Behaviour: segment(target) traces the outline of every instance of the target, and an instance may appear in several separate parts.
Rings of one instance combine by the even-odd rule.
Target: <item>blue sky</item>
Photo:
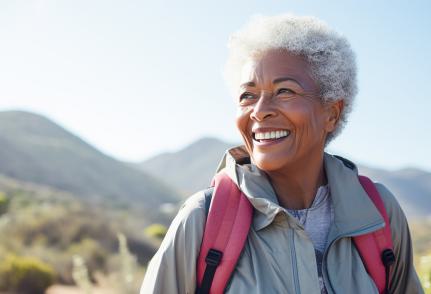
[[[28,1],[0,1],[0,110],[21,109],[41,113],[51,118],[108,154],[123,160],[141,160],[164,151],[176,150],[203,136],[213,136],[232,142],[240,140],[234,126],[235,106],[222,79],[221,72],[227,53],[226,43],[230,34],[239,28],[254,14],[278,14],[288,12],[319,17],[348,37],[357,56],[359,71],[359,92],[350,121],[341,135],[329,146],[329,150],[368,165],[393,169],[414,166],[431,171],[431,124],[429,119],[431,106],[428,89],[430,85],[431,19],[428,14],[431,9],[430,1],[309,1],[305,0],[227,1],[138,1],[28,0]]]

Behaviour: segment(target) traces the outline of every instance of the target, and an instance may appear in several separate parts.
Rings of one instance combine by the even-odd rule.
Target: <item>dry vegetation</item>
[[[0,291],[16,291],[20,293],[43,293],[46,288],[52,284],[75,285],[76,281],[73,276],[73,257],[80,257],[84,262],[91,285],[97,285],[113,290],[117,293],[127,293],[124,289],[133,289],[135,294],[143,277],[145,264],[154,253],[158,245],[158,241],[145,236],[144,229],[138,218],[129,215],[120,209],[102,209],[92,204],[86,203],[62,192],[34,186],[17,185],[2,178],[0,184],[0,257]]]

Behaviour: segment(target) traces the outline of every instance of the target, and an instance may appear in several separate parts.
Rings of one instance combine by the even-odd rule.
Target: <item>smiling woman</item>
[[[238,108],[236,123],[245,144],[228,150],[220,163],[214,183],[215,187],[197,193],[188,199],[172,223],[160,248],[150,263],[140,293],[382,293],[423,293],[413,266],[411,240],[405,216],[393,195],[382,185],[359,175],[356,166],[348,160],[325,152],[326,145],[337,136],[346,122],[356,93],[356,68],[354,55],[346,39],[315,18],[284,15],[255,18],[244,29],[233,35],[230,42],[230,54],[226,69],[226,75]]]

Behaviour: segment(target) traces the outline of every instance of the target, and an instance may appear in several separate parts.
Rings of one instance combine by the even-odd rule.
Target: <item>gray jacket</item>
[[[252,164],[239,164],[243,161],[244,153],[241,148],[233,148],[226,153],[218,169],[224,168],[228,174],[249,199],[255,210],[253,221],[244,249],[225,293],[320,293],[314,246],[298,221],[279,205],[275,194],[265,174]],[[334,208],[334,221],[328,234],[328,241],[324,255],[322,269],[324,281],[328,293],[378,293],[377,288],[365,269],[361,259],[350,237],[378,230],[386,224],[358,181],[357,169],[348,168],[334,156],[324,153],[324,164]],[[173,221],[158,251],[149,264],[141,289],[141,294],[152,293],[194,293],[196,285],[196,262],[199,252],[206,218],[204,196],[202,191],[189,197]],[[380,183],[375,184],[384,202],[390,221],[396,262],[392,268],[390,292],[394,294],[415,293],[423,293],[421,286],[413,265],[413,253],[410,234],[406,218],[394,196]]]

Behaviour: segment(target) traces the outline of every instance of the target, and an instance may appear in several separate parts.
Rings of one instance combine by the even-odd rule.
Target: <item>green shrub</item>
[[[8,211],[9,201],[8,197],[2,192],[0,190],[0,216]]]
[[[37,259],[29,257],[21,257],[12,255],[8,255],[4,261],[0,263],[0,290],[7,291],[15,291],[19,293],[43,294],[48,287],[54,282],[54,271],[50,266]]]
[[[92,273],[96,270],[104,271],[106,268],[106,263],[109,256],[109,252],[107,252],[99,242],[90,238],[86,238],[88,239],[84,239],[79,243],[72,244],[67,251],[68,255],[78,255],[86,261],[86,265],[88,268],[91,277],[93,277]]]
[[[166,234],[167,230],[167,229],[164,225],[158,224],[152,224],[145,229],[145,234],[150,237],[154,237],[159,239],[163,239]]]

